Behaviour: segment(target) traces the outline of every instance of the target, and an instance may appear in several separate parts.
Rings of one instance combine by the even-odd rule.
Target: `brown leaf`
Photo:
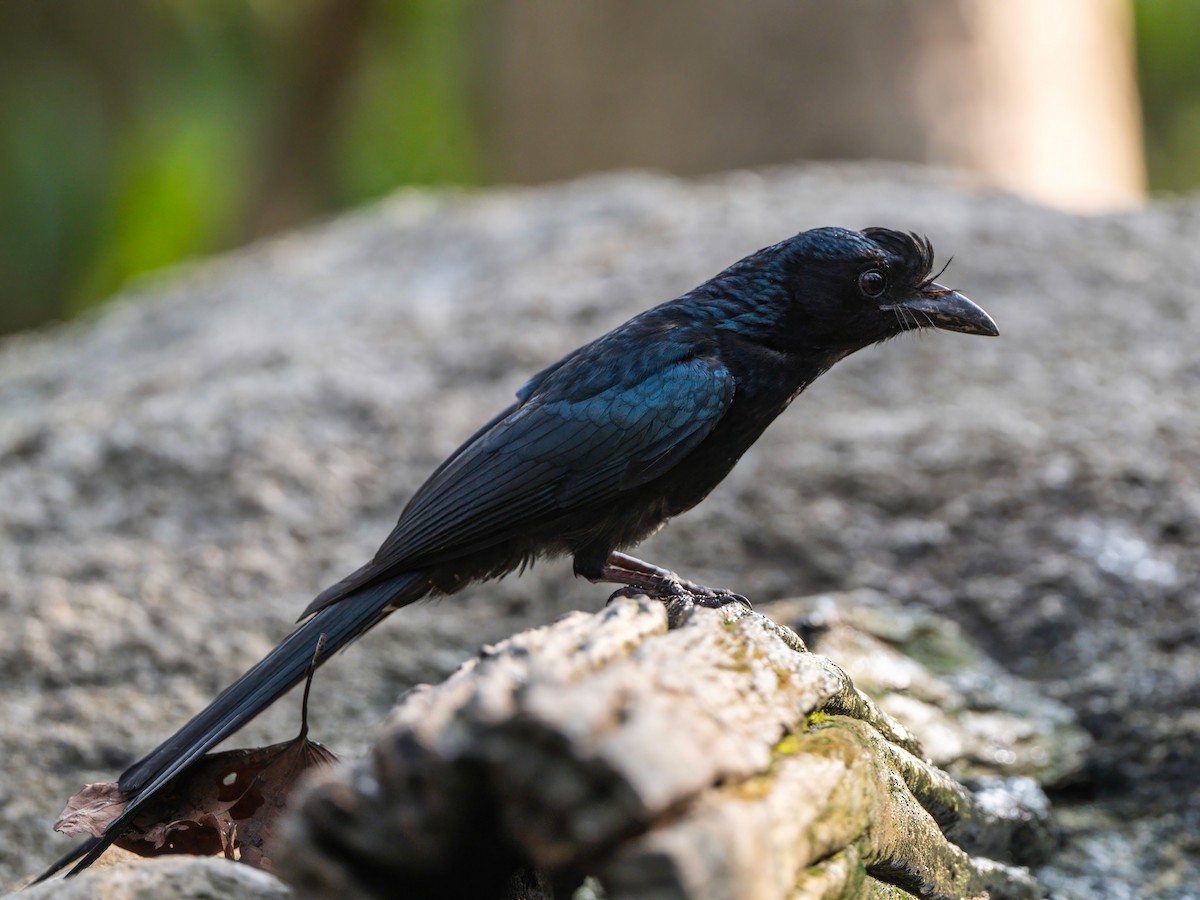
[[[127,801],[115,783],[95,783],[85,785],[83,789],[69,799],[67,805],[54,825],[53,829],[69,836],[89,835],[97,837],[102,836],[108,824],[124,810]]]
[[[297,780],[310,768],[331,765],[337,757],[323,746],[300,736],[290,741],[262,748],[240,749],[209,755],[173,781],[139,811],[116,845],[144,856],[178,853],[209,855],[222,853],[229,858],[238,858],[258,868],[271,868],[266,849]],[[125,798],[113,783],[90,784],[69,800],[54,829],[69,835],[88,834],[100,837],[109,823],[124,810]]]
[[[311,667],[302,705],[302,729],[294,740],[261,748],[237,749],[205,756],[163,787],[161,791],[143,803],[116,845],[143,856],[179,853],[206,855],[221,854],[267,870],[272,865],[267,848],[293,788],[308,768],[332,765],[338,757],[323,746],[307,739],[307,704],[312,675]],[[125,807],[127,799],[114,783],[89,784],[69,800],[53,829],[70,835],[87,834],[99,837]],[[323,635],[316,654],[323,648]]]

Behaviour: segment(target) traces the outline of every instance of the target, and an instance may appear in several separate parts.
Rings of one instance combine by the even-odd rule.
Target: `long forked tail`
[[[71,876],[90,865],[126,831],[140,807],[161,791],[164,786],[226,737],[237,731],[305,677],[322,633],[327,642],[316,664],[320,664],[387,616],[391,611],[422,598],[430,588],[424,572],[405,573],[359,589],[336,604],[321,610],[298,628],[172,736],[120,775],[118,787],[129,799],[123,813],[111,822],[102,837],[91,837],[50,866],[36,881],[42,881],[75,862]]]

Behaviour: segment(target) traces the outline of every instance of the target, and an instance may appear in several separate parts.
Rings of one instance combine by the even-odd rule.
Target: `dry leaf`
[[[266,870],[272,866],[266,849],[296,783],[309,768],[332,765],[337,756],[319,744],[307,739],[307,703],[312,674],[311,668],[302,706],[302,730],[294,740],[261,748],[237,749],[204,756],[139,808],[126,831],[113,843],[142,856],[182,853],[202,855],[222,854]],[[99,838],[111,822],[124,810],[127,799],[114,783],[89,784],[69,800],[53,829],[69,835],[89,834]]]
[[[69,799],[67,805],[52,828],[68,836],[90,835],[97,837],[102,836],[108,824],[124,810],[127,801],[115,783],[95,783],[85,785],[83,789]]]
[[[168,785],[161,794],[142,807],[116,845],[147,857],[173,852],[210,855],[220,852],[260,868],[270,868],[270,859],[264,848],[271,838],[294,785],[309,767],[330,765],[337,759],[331,751],[303,737],[263,748],[233,750],[207,756]],[[126,802],[115,783],[90,784],[72,798],[53,828],[66,834],[102,836],[107,825],[123,811]]]

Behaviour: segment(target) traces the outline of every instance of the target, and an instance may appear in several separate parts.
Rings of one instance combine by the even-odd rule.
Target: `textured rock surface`
[[[1069,841],[1057,869],[1039,876],[1064,896],[1187,897],[1200,876],[1192,835],[1200,831],[1200,639],[1200,364],[1197,359],[1200,203],[1167,204],[1113,217],[1072,218],[898,168],[826,167],[731,176],[693,184],[630,174],[537,190],[468,195],[403,194],[378,207],[146,286],[142,297],[90,321],[8,341],[0,354],[0,791],[0,882],[9,883],[55,857],[67,844],[48,830],[64,799],[86,781],[105,780],[162,737],[274,643],[312,594],[371,554],[408,494],[435,464],[542,364],[644,307],[677,294],[743,253],[813,224],[882,224],[925,231],[954,264],[944,279],[986,305],[1004,332],[996,341],[932,334],[872,349],[841,363],[779,420],[707,503],[648,542],[643,553],[704,582],[732,585],[756,600],[864,586],[953,617],[998,662],[1072,709],[1095,738],[1083,777],[1065,796]],[[599,608],[605,590],[572,582],[568,565],[555,562],[526,575],[404,611],[322,670],[313,693],[314,736],[348,753],[406,686],[442,679],[480,646],[574,608]],[[294,731],[298,704],[281,704],[238,739],[263,744]]]
[[[922,750],[905,728],[879,712],[834,663],[805,649],[793,632],[739,605],[681,615],[648,598],[616,602],[597,615],[577,613],[487,648],[444,683],[406,693],[365,760],[328,775],[300,803],[279,868],[303,898],[360,896],[495,897],[517,872],[533,867],[557,890],[520,896],[565,897],[584,876],[595,876],[608,900],[668,897],[721,900],[854,896],[892,886],[907,896],[1031,900],[1040,893],[1027,872],[1003,864],[1041,844],[1040,863],[1049,855],[1036,827],[1012,828],[1014,808],[1025,823],[1044,817],[1045,797],[1033,786],[1034,805],[985,803],[922,758]]]
[[[1042,694],[1034,684],[1012,676],[986,655],[951,620],[914,607],[903,608],[878,591],[862,590],[843,594],[779,600],[759,606],[762,612],[802,633],[810,649],[834,659],[853,675],[856,685],[919,737],[924,751],[932,761],[961,779],[998,776],[1031,778],[1048,789],[1068,787],[1082,779],[1092,742],[1068,706]]]
[[[286,885],[268,873],[223,859],[186,857],[168,857],[155,860],[131,859],[107,868],[96,868],[68,881],[57,880],[29,888],[19,894],[22,900],[233,900],[289,900],[294,894]]]

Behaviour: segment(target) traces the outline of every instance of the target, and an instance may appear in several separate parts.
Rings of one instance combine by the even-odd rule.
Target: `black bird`
[[[819,228],[799,234],[742,259],[689,293],[640,314],[533,376],[517,393],[517,400],[490,420],[436,469],[407,505],[373,560],[323,592],[303,612],[307,621],[168,740],[121,774],[119,787],[129,804],[101,838],[91,838],[56,863],[42,879],[78,860],[71,874],[87,866],[127,829],[138,808],[220,741],[247,723],[306,675],[320,634],[328,637],[320,662],[395,611],[426,596],[455,593],[473,581],[499,577],[541,556],[571,554],[575,573],[594,582],[618,583],[663,598],[690,594],[706,605],[742,599],[734,593],[709,590],[621,553],[706,497],[766,428],[816,377],[852,352],[910,330],[928,327],[988,336],[999,333],[988,314],[965,297],[932,280],[933,249],[927,239],[886,229]]]

